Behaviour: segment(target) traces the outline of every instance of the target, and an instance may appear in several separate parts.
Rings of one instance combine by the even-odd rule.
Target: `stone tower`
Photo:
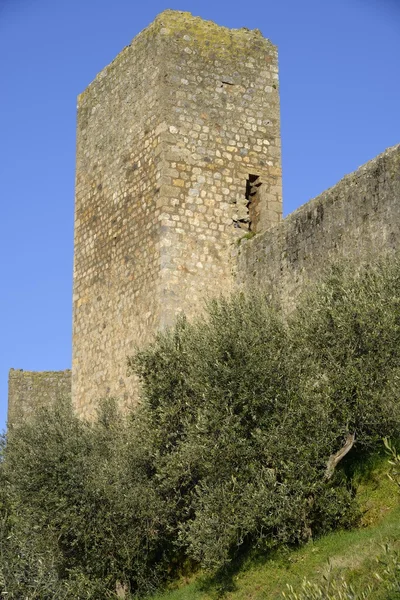
[[[78,414],[90,417],[99,398],[108,394],[130,402],[135,400],[135,382],[126,375],[126,356],[151,339],[155,331],[173,323],[179,310],[191,316],[201,309],[204,297],[228,292],[234,283],[235,251],[239,238],[266,229],[281,220],[281,173],[277,49],[256,30],[231,30],[182,12],[168,10],[164,12],[107,66],[80,96],[78,102],[75,232],[72,397]]]

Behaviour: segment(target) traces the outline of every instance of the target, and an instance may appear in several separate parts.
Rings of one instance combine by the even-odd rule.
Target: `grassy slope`
[[[379,568],[376,558],[382,551],[382,545],[388,541],[394,546],[400,547],[400,516],[399,493],[398,487],[386,477],[387,461],[384,457],[368,464],[363,473],[356,472],[354,479],[357,486],[357,494],[363,515],[360,528],[356,529],[331,533],[296,550],[283,552],[268,558],[249,559],[238,571],[223,581],[211,580],[201,573],[188,578],[182,578],[180,582],[168,591],[153,598],[159,600],[214,600],[222,597],[227,600],[279,599],[289,583],[296,589],[304,578],[317,581],[327,574],[330,562],[333,572],[343,574],[349,582],[359,589],[374,581],[373,573]],[[378,587],[376,592],[370,596],[371,600],[378,600],[380,596]]]

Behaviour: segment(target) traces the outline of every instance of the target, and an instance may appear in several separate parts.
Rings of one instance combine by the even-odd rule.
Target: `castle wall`
[[[400,240],[400,146],[394,147],[356,171],[282,221],[280,130],[277,49],[256,30],[231,30],[182,12],[167,10],[133,40],[78,98],[73,319],[72,401],[79,416],[92,417],[100,397],[115,396],[128,406],[137,402],[138,384],[126,374],[126,357],[150,341],[156,331],[174,323],[179,311],[193,317],[202,309],[205,298],[229,292],[237,285],[248,290],[261,283],[289,309],[294,307],[300,291],[319,278],[328,264],[343,256],[357,265],[398,248]],[[9,382],[9,423],[29,415],[37,407],[71,392],[71,371],[37,373],[11,370]]]
[[[101,396],[116,396],[128,404],[135,401],[136,381],[126,376],[126,357],[151,339],[154,332],[174,322],[178,312],[183,311],[191,316],[201,309],[204,297],[230,291],[234,282],[236,240],[247,231],[261,231],[281,219],[281,183],[277,49],[257,31],[230,30],[177,11],[165,11],[106,67],[79,98],[78,113],[75,224],[73,358],[73,402],[79,415],[90,416]]]
[[[342,257],[350,260],[356,265],[372,261],[377,257],[400,249],[400,145],[388,150],[353,173],[345,177],[336,185],[301,207],[284,219],[282,223],[270,230],[240,244],[238,259],[238,282],[241,287],[250,288],[254,285],[263,285],[289,309],[293,308],[300,292],[309,284],[316,281],[331,262]]]
[[[10,369],[9,373],[8,392],[8,424],[18,424],[22,420],[30,416],[37,408],[48,405],[71,394],[71,370],[51,372],[52,371],[36,372]]]

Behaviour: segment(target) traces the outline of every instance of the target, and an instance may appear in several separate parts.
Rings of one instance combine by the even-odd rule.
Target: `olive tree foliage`
[[[392,543],[385,542],[382,546],[382,551],[376,558],[376,563],[371,572],[371,579],[361,590],[360,586],[356,589],[345,580],[344,576],[334,572],[332,563],[328,563],[328,570],[319,581],[312,581],[304,579],[298,589],[288,585],[286,592],[282,592],[282,598],[289,600],[363,600],[370,598],[378,598],[382,600],[394,600],[400,598],[400,553]],[[400,455],[391,441],[384,437],[384,444],[388,455],[390,468],[388,477],[400,487]]]
[[[355,434],[356,444],[367,451],[380,437],[393,435],[399,425],[400,271],[395,260],[356,275],[342,265],[300,303],[299,308],[286,319],[260,291],[211,301],[203,317],[190,322],[181,316],[174,327],[157,335],[153,343],[128,359],[129,369],[138,375],[142,386],[141,406],[132,415],[121,417],[113,401],[102,402],[96,422],[86,423],[75,416],[68,402],[40,410],[31,420],[10,430],[0,463],[0,591],[6,598],[112,598],[119,589],[135,595],[153,591],[187,560],[213,572],[225,568],[243,548],[257,547],[264,551],[281,544],[295,544],[339,526],[349,526],[358,518],[351,485],[337,468],[329,481],[325,472],[329,458],[340,450],[348,434]]]
[[[400,368],[399,354],[400,332],[400,260],[392,257],[354,274],[351,264],[336,265],[314,292],[305,298],[291,320],[292,338],[298,342],[294,351],[299,369],[299,379],[312,387],[311,393],[320,398],[328,398],[332,406],[333,425],[355,432],[359,444],[369,444],[381,438],[385,430],[394,430],[398,421]]]
[[[157,478],[167,497],[173,497],[180,514],[177,526],[177,540],[187,555],[207,568],[216,569],[226,564],[245,540],[268,548],[276,544],[301,541],[310,537],[314,517],[318,519],[318,527],[333,526],[343,517],[351,501],[347,491],[326,486],[323,479],[324,465],[340,433],[332,429],[328,420],[328,408],[301,397],[290,349],[291,343],[288,330],[281,318],[260,294],[249,297],[239,295],[228,300],[220,299],[209,304],[207,317],[192,324],[182,318],[174,329],[158,336],[156,343],[130,361],[144,383],[144,409],[148,418],[148,435],[152,437],[156,454]],[[329,504],[329,513],[321,508]]]
[[[48,599],[112,598],[118,585],[147,592],[158,587],[168,544],[163,538],[168,508],[161,503],[151,482],[151,463],[146,455],[146,444],[139,441],[140,434],[118,412],[113,401],[104,402],[94,425],[75,417],[69,402],[42,409],[28,422],[20,424],[9,432],[4,460],[0,470],[0,477],[7,480],[8,506],[7,531],[0,532],[1,566],[3,593],[6,598]]]
[[[183,509],[178,528],[179,541],[187,554],[206,567],[213,569],[226,565],[244,541],[264,547],[301,541],[312,535],[351,521],[354,517],[349,486],[326,482],[326,467],[329,457],[341,449],[348,433],[354,433],[359,446],[370,447],[387,432],[395,431],[399,423],[400,273],[397,261],[386,261],[374,269],[366,269],[356,276],[346,264],[334,267],[323,283],[301,301],[298,308],[286,321],[259,292],[211,302],[205,319],[189,324],[183,317],[174,329],[159,336],[154,344],[134,357],[130,363],[143,380],[144,406],[150,420],[149,432],[157,449],[158,476],[170,494],[177,493],[176,502]]]

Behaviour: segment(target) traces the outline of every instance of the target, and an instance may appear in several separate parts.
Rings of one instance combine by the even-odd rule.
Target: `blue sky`
[[[134,36],[166,8],[186,10],[229,27],[258,28],[279,47],[283,162],[284,208],[286,214],[335,183],[343,176],[390,146],[400,142],[400,82],[398,61],[400,56],[400,0],[249,0],[242,2],[179,0],[137,2],[133,0],[0,0],[0,46],[1,66],[0,123],[0,198],[1,202],[0,241],[2,292],[0,296],[0,431],[5,425],[7,402],[7,376],[10,367],[28,370],[55,370],[69,368],[71,363],[71,329],[75,136],[76,97]]]

